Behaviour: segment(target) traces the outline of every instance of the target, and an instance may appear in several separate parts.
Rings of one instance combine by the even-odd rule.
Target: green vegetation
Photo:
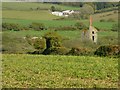
[[[15,19],[19,20],[20,19],[29,20],[48,20],[57,19],[58,17],[51,14],[51,12],[45,10],[37,11],[23,11],[9,10],[4,10],[2,11],[3,17],[4,18],[13,19],[17,20]]]
[[[20,2],[22,3],[18,2],[3,2],[2,4],[3,10],[20,10],[21,11],[26,10],[24,11],[28,10],[26,11],[35,10],[50,10],[51,6],[54,6],[59,9],[59,8],[63,10],[69,10],[67,9],[74,10],[78,10],[81,8],[77,7],[70,6],[60,5],[53,4],[43,3],[33,3],[29,2],[25,3]]]
[[[96,57],[94,52],[97,51],[96,55],[107,55],[116,53],[116,51],[120,52],[119,51],[118,47],[113,47],[109,53],[109,47],[104,47],[107,45],[111,46],[114,45],[118,45],[118,27],[117,29],[118,23],[118,12],[116,8],[115,11],[110,11],[115,9],[111,7],[115,7],[118,5],[115,3],[87,3],[81,2],[73,3],[60,3],[56,4],[48,3],[14,3],[10,2],[8,3],[3,3],[2,20],[3,24],[3,29],[4,31],[0,33],[2,36],[2,49],[3,53],[2,64],[3,71],[2,76],[3,88],[33,88],[31,87],[38,88],[118,88],[118,57]],[[82,42],[81,37],[82,30],[80,29],[85,29],[89,27],[89,15],[92,14],[93,20],[93,26],[98,29],[98,41],[96,45],[90,42]],[[71,15],[70,17],[60,17],[52,15],[50,10],[59,10],[57,11],[65,10],[83,10],[79,18],[80,14]],[[55,55],[42,55],[47,49],[49,53]],[[38,55],[29,55],[31,54],[40,54]],[[104,6],[106,8],[103,10]],[[72,56],[77,55],[79,56]],[[98,49],[101,48],[103,49]]]
[[[99,57],[79,56],[56,56],[48,55],[50,56],[38,55],[32,55],[14,54],[3,54],[2,63],[3,72],[2,76],[3,88],[27,88],[27,87],[32,88],[32,87],[37,88],[96,88],[118,88],[118,60],[114,58],[103,58]]]

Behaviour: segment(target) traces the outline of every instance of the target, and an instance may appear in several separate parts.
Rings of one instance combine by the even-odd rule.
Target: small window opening
[[[92,36],[92,40],[94,41],[94,36]]]

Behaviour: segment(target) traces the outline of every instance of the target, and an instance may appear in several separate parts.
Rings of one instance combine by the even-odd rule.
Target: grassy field
[[[44,36],[45,33],[50,32],[50,30],[38,31],[33,30],[30,30],[26,31],[5,31],[3,32],[3,36],[6,34],[8,34],[12,36],[16,35],[17,36],[21,37],[22,38],[26,36],[27,35],[29,35],[33,37],[34,36],[35,36],[39,37]],[[64,31],[60,30],[62,31],[55,31],[58,33],[64,38],[73,39],[81,38],[81,31],[78,30],[74,31]],[[98,32],[99,37],[97,38],[103,38],[107,36],[109,37],[113,37],[117,38],[118,36],[118,32],[108,31],[103,31],[105,32],[102,31],[100,32]]]
[[[118,21],[118,11],[110,11],[108,12],[101,13],[95,14],[93,15],[94,19],[92,20],[97,21],[98,21],[102,19],[107,20],[111,18],[112,19],[115,21]]]
[[[66,26],[72,26],[70,25],[74,26],[76,22],[77,23],[78,22],[82,22],[86,24],[86,26],[89,26],[89,21],[87,20],[78,20],[80,21],[76,20],[45,20],[47,19],[43,20],[30,20],[20,19],[6,18],[8,19],[3,18],[3,22],[13,23],[17,23],[23,25],[28,25],[32,23],[33,22],[37,22],[45,24],[46,27],[51,27]],[[95,21],[94,23],[93,21],[93,26],[98,27],[96,28],[108,30],[112,29],[113,24],[117,24],[117,22],[103,22]]]
[[[45,9],[50,9],[52,5],[53,6],[54,6],[59,9],[66,10],[70,9],[71,10],[79,10],[80,8],[79,7],[75,7],[62,5],[49,4],[45,3],[34,3],[28,2],[24,3],[20,2],[3,2],[2,5],[3,10],[32,10],[29,8],[33,8],[31,9],[36,10],[36,8]]]
[[[58,17],[51,14],[52,13],[46,10],[36,11],[20,11],[10,10],[6,10],[2,12],[3,16],[3,18],[16,19],[20,20],[18,19],[30,20],[50,20],[58,18]]]
[[[47,9],[51,9],[49,8],[53,5],[52,4],[34,3],[14,3],[10,2],[12,3],[3,3],[2,9],[3,7],[2,16],[3,16],[2,19],[3,22],[15,23],[19,23],[25,25],[27,25],[33,22],[37,22],[44,23],[47,27],[51,26],[49,27],[60,26],[68,26],[73,25],[77,22],[82,22],[86,24],[88,27],[89,23],[89,19],[87,20],[53,20],[56,19],[61,18],[56,16],[55,16],[51,14],[49,10],[48,11]],[[98,28],[101,29],[105,29],[110,30],[112,27],[112,25],[118,23],[118,13],[114,13],[114,11],[110,11],[110,12],[101,13],[92,15],[93,19],[93,25]],[[81,9],[78,7],[73,7],[61,5],[55,5],[56,7],[64,9],[68,9],[72,10],[77,9]],[[112,19],[115,21],[113,22],[98,22],[102,19],[107,20]],[[37,8],[38,6],[41,10],[30,10],[30,8],[34,8],[33,9]],[[46,8],[46,10],[43,10],[41,9],[45,9]]]
[[[100,88],[117,88],[118,76],[118,59],[113,58],[101,57],[92,57],[86,56],[88,57],[80,56],[56,56],[48,55],[50,56],[38,55],[34,55],[14,54],[3,54],[2,63],[3,72],[2,77],[3,87],[8,88],[23,88],[27,87],[32,88],[30,87],[49,88],[71,88],[75,87],[82,88],[91,88],[95,87]]]

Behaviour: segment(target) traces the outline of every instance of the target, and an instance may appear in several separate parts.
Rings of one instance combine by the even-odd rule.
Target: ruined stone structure
[[[83,30],[82,33],[82,41],[90,40],[91,41],[95,43],[97,43],[97,29],[96,28],[92,26],[92,17],[90,15],[90,23],[89,30]]]

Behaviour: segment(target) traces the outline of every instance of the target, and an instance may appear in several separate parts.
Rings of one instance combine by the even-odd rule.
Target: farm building
[[[90,23],[89,30],[83,30],[82,33],[82,41],[89,40],[95,43],[97,43],[97,32],[98,32],[96,28],[93,26],[92,25],[92,17],[90,15]]]
[[[58,12],[56,11],[51,13],[54,15],[59,16],[63,16],[63,13],[62,12]]]
[[[66,11],[58,12],[59,11],[52,12],[52,14],[58,16],[62,16],[66,17],[70,15],[71,14],[76,13],[72,10],[64,10]]]

